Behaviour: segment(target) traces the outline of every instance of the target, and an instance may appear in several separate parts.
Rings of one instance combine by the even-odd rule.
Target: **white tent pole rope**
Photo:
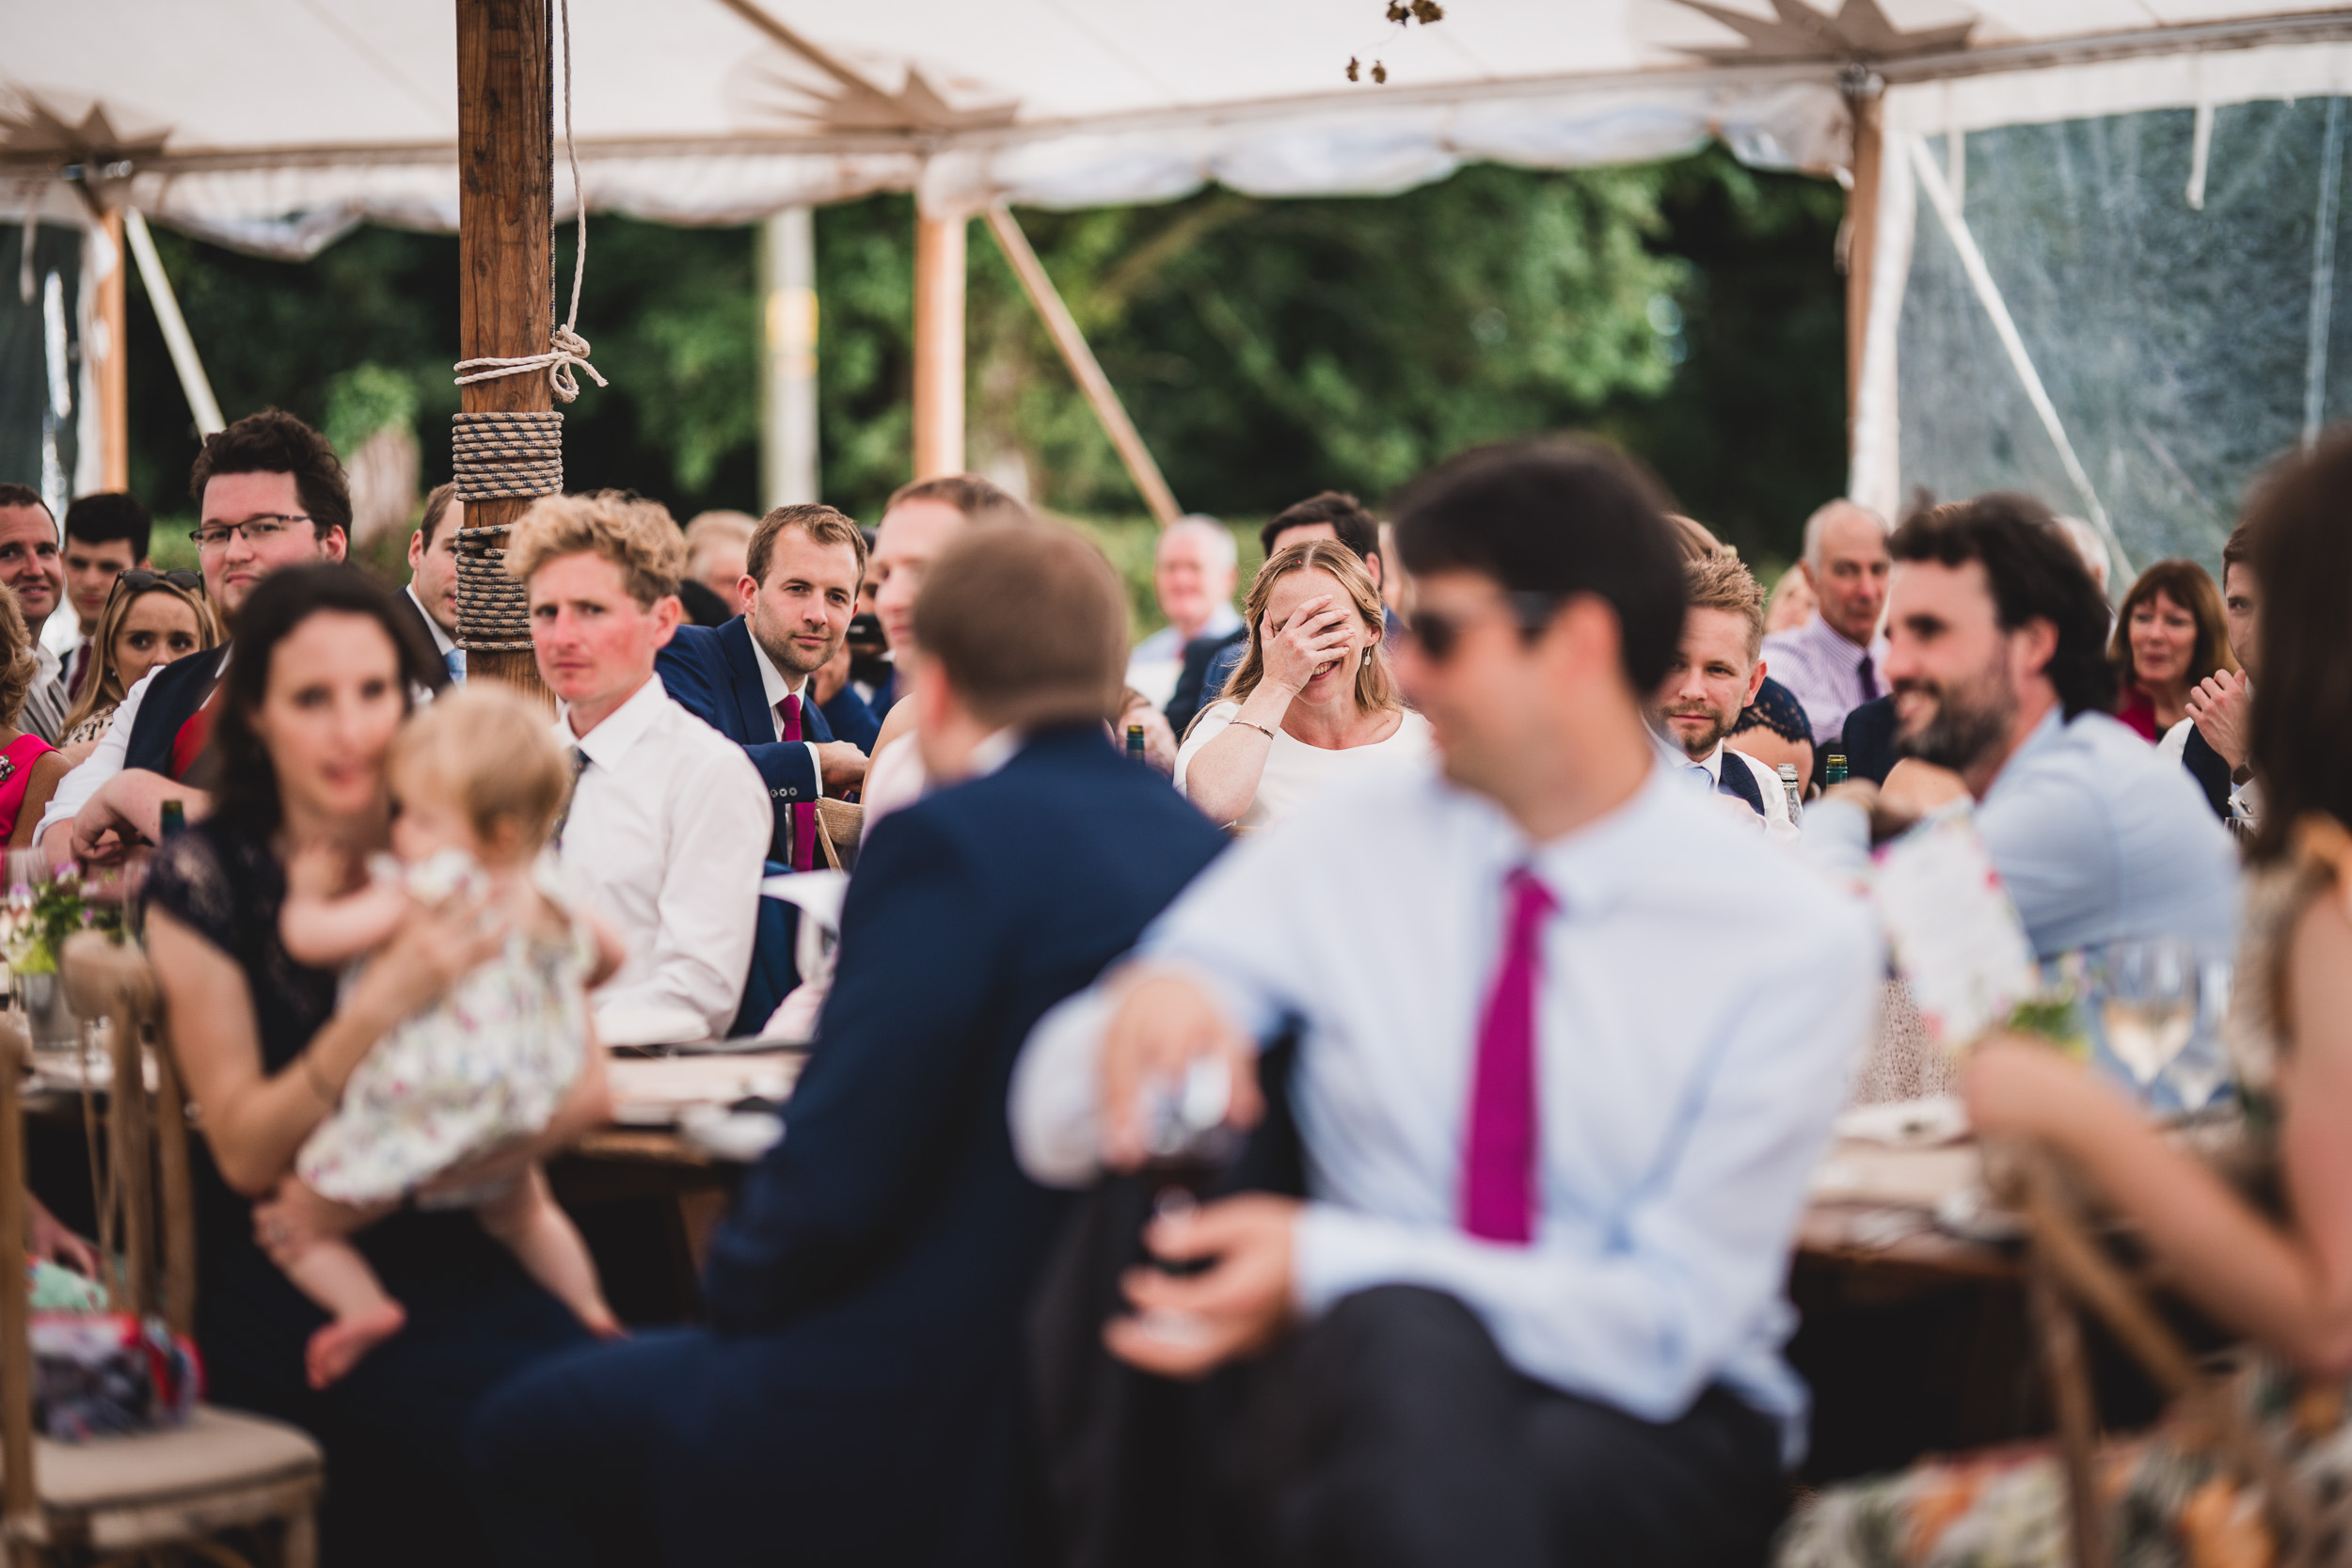
[[[226,427],[220,410],[142,214],[137,209],[126,207],[123,212],[125,233],[200,436],[212,435]]]
[[[2323,154],[2316,216],[2312,271],[2302,446],[2307,451],[2314,446],[2320,433],[2324,409],[2333,286],[2334,260],[2341,169],[2340,120],[2343,97],[2329,96],[2325,121]]]
[[[610,384],[589,362],[590,344],[576,332],[587,245],[586,214],[572,128],[572,70],[568,21],[568,0],[559,6],[564,63],[564,141],[575,199],[577,229],[575,269],[569,309],[564,323],[552,329],[550,350],[539,355],[507,357],[485,356],[459,361],[454,367],[458,386],[513,374],[547,370],[554,396],[565,404],[576,400],[580,389],[571,370],[575,364],[602,388]]]
[[[1921,188],[1926,192],[1957,252],[1970,284],[1986,313],[2036,414],[2055,446],[2067,475],[2079,493],[2090,523],[2107,544],[2124,578],[2137,575],[2033,364],[2011,316],[1949,188],[1920,135],[1906,136],[1908,154]]]

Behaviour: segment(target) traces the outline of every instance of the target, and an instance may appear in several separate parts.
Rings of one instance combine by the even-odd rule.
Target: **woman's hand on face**
[[[1336,595],[1325,594],[1302,603],[1283,625],[1274,625],[1269,614],[1261,629],[1266,680],[1295,695],[1311,681],[1320,665],[1347,656],[1352,646],[1352,607],[1333,608]]]
[[[352,1006],[372,1008],[386,1027],[440,1000],[462,975],[495,956],[515,926],[512,912],[494,907],[492,892],[485,889],[430,907],[420,905],[412,909],[383,951],[366,966],[351,995]]]

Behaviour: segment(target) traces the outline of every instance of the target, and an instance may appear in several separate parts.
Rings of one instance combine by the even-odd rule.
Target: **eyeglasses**
[[[1406,617],[1406,627],[1424,656],[1433,663],[1442,664],[1451,658],[1466,630],[1480,617],[1475,613],[1453,614],[1419,608]],[[1564,595],[1541,591],[1506,591],[1501,595],[1510,610],[1522,636],[1530,639],[1540,633],[1563,600]]]
[[[200,550],[215,550],[226,547],[232,536],[241,535],[248,545],[263,546],[295,523],[313,521],[305,515],[259,514],[238,523],[208,525],[190,531],[189,537]]]
[[[204,596],[203,581],[199,574],[184,569],[173,569],[159,572],[144,568],[129,568],[118,574],[109,591],[109,603],[118,595],[141,594],[160,585],[174,588],[200,598]]]

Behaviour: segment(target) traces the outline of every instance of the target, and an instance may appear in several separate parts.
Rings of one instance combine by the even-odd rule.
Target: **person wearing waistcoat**
[[[1708,789],[1742,806],[1774,841],[1790,842],[1798,836],[1781,780],[1765,764],[1724,743],[1763,682],[1767,667],[1758,656],[1764,625],[1762,588],[1737,557],[1725,552],[1687,562],[1685,572],[1688,601],[1680,641],[1652,705],[1653,721],[1681,755],[1677,765]]]
[[[190,489],[200,509],[195,533],[206,594],[230,625],[231,641],[160,667],[130,689],[97,750],[62,781],[35,835],[50,864],[110,865],[122,862],[139,844],[158,841],[163,802],[179,799],[193,817],[209,809],[208,792],[187,782],[210,737],[213,700],[233,647],[234,614],[260,581],[282,566],[345,559],[351,513],[347,477],[329,442],[292,415],[266,408],[207,436],[192,470]]]
[[[854,743],[837,739],[813,692],[812,678],[842,647],[866,566],[866,546],[854,522],[830,505],[800,504],[775,508],[756,527],[748,547],[742,590],[752,597],[749,610],[716,628],[681,626],[657,657],[657,669],[671,698],[741,747],[755,768],[771,800],[775,827],[767,858],[799,872],[818,868],[824,863],[816,846],[816,801],[824,794],[841,795],[863,782],[867,758]]]

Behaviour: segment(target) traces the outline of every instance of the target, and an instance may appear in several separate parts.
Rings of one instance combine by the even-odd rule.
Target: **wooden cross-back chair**
[[[2115,1560],[2098,1481],[2096,1405],[2083,1347],[2078,1309],[2089,1309],[2174,1403],[2184,1435],[2215,1455],[2237,1481],[2259,1497],[2277,1549],[2276,1568],[2312,1568],[2347,1560],[2352,1536],[2352,1495],[2326,1505],[2289,1464],[2271,1435],[2249,1419],[2227,1375],[2203,1368],[2135,1282],[2098,1243],[2075,1181],[2052,1152],[2039,1147],[2009,1147],[1989,1163],[2006,1199],[2025,1216],[2029,1238],[2028,1305],[2051,1391],[2065,1472],[2074,1568],[2108,1568]]]
[[[862,840],[864,807],[860,804],[825,797],[817,802],[817,823],[818,845],[824,861],[829,867],[846,872],[853,869]]]
[[[184,1426],[68,1444],[34,1434],[27,1275],[22,1261],[28,1218],[21,1083],[30,1041],[20,1013],[0,1013],[0,1236],[11,1239],[0,1252],[0,1537],[9,1565],[75,1561],[115,1565],[188,1557],[233,1568],[246,1560],[218,1537],[244,1530],[275,1544],[283,1568],[315,1568],[315,1510],[323,1481],[323,1455],[309,1435],[282,1422],[199,1404]],[[101,1180],[102,1238],[121,1249],[107,1288],[118,1310],[162,1318],[176,1334],[191,1332],[195,1308],[196,1240],[184,1105],[168,1051],[148,1048],[159,1012],[155,980],[142,953],[86,931],[68,940],[60,967],[71,1006],[81,1020],[105,1020],[112,1070],[105,1139],[110,1176]]]

